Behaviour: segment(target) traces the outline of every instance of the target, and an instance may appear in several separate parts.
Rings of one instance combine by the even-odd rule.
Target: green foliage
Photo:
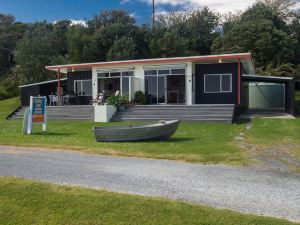
[[[19,94],[19,90],[17,86],[13,83],[8,80],[0,80],[0,100],[1,100],[13,97],[18,95]]]
[[[95,36],[90,32],[88,28],[83,26],[84,25],[72,25],[66,33],[66,37],[68,41],[69,60],[71,64],[72,63],[92,62],[99,61],[103,60],[104,58],[101,53],[102,53],[101,49],[99,48],[97,40]]]
[[[300,11],[292,11],[295,0],[261,0],[243,12],[232,13],[224,17],[221,24],[220,15],[207,8],[186,12],[177,13],[173,12],[159,16],[154,27],[137,24],[135,19],[126,11],[121,10],[101,11],[97,14],[84,25],[73,25],[70,20],[62,20],[53,24],[45,21],[28,24],[15,22],[15,16],[0,14],[0,64],[1,96],[11,96],[17,94],[17,85],[47,80],[55,78],[54,73],[45,70],[46,65],[132,59],[187,56],[194,55],[205,55],[213,53],[229,53],[248,52],[252,53],[259,73],[280,76],[293,76],[298,82],[296,87],[300,87]],[[2,82],[8,80],[12,82],[9,88]]]
[[[125,60],[134,59],[136,56],[136,47],[133,39],[125,36],[124,36],[115,41],[109,50],[107,54],[107,60],[112,61]]]
[[[295,47],[297,40],[291,36],[287,24],[279,16],[279,15],[270,8],[261,3],[257,3],[246,11],[238,19],[228,22],[232,25],[227,25],[224,35],[216,39],[211,49],[216,53],[250,52],[254,55],[257,66],[264,66],[270,64],[276,66],[281,64],[290,62],[295,57]]]
[[[26,24],[20,23],[15,22],[15,17],[11,15],[8,15],[0,14],[0,78],[4,76],[5,76],[6,72],[9,71],[12,66],[14,66],[14,50],[18,41],[21,39],[24,33],[26,28]]]
[[[59,54],[59,49],[56,43],[56,35],[52,31],[52,25],[45,23],[39,23],[31,26],[24,36],[22,40],[18,42],[16,50],[17,74],[20,74],[22,83],[30,83],[43,81],[48,80],[52,78],[53,73],[45,70],[45,65],[51,65],[55,61],[57,62],[59,57],[62,64],[64,60]]]
[[[135,101],[137,103],[144,105],[146,102],[146,96],[142,91],[139,91],[135,92],[134,102]]]
[[[188,43],[187,39],[178,35],[175,30],[168,30],[164,32],[159,28],[154,28],[149,34],[147,41],[149,50],[149,55],[151,58],[170,57],[180,56],[184,56],[188,55]]]
[[[150,56],[153,57],[181,56],[190,55],[201,55],[210,54],[210,50],[213,40],[218,36],[217,27],[219,24],[220,16],[205,7],[201,10],[197,10],[189,12],[179,13],[171,13],[159,16],[159,18],[154,29],[150,30],[149,46]]]
[[[107,104],[117,106],[115,107],[123,106],[129,103],[128,98],[126,96],[116,95],[118,96],[113,95],[113,96],[108,97],[106,101]]]

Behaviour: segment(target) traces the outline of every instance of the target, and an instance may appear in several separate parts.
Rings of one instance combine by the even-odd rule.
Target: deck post
[[[239,57],[238,62],[238,98],[237,100],[239,106],[241,103],[241,60]]]
[[[60,78],[61,74],[60,75],[60,70],[59,68],[57,73],[58,85],[58,91],[57,89],[58,101],[57,102],[58,106],[61,106],[61,95],[60,91],[61,87],[61,82]]]

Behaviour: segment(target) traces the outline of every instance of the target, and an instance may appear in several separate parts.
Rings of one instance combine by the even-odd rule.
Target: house
[[[165,58],[133,60],[91,63],[74,64],[46,66],[46,69],[55,72],[59,80],[55,81],[58,86],[57,96],[67,93],[75,98],[72,104],[81,105],[89,105],[92,99],[95,99],[98,93],[103,93],[107,97],[119,90],[121,95],[127,96],[129,100],[133,100],[135,92],[140,91],[144,92],[147,98],[147,105],[183,105],[187,106],[204,105],[233,105],[239,111],[246,109],[249,105],[249,84],[253,83],[262,82],[280,84],[284,85],[284,105],[281,107],[286,111],[292,114],[294,113],[294,96],[294,86],[293,79],[288,78],[270,77],[266,77],[254,75],[255,71],[253,60],[250,53],[240,53],[236,54],[231,54],[200,56]],[[67,76],[66,84],[62,90],[61,79],[62,75]],[[30,91],[20,97],[29,99]],[[26,86],[21,86],[21,89]]]

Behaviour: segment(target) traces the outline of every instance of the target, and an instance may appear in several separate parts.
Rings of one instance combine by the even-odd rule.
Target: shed
[[[247,91],[246,95],[248,99],[248,107],[256,106],[260,108],[264,107],[269,108],[273,108],[271,107],[278,108],[283,108],[287,112],[293,115],[295,114],[295,82],[293,78],[289,77],[261,76],[263,75],[243,75],[242,80],[244,84],[243,85],[247,87],[244,91]]]

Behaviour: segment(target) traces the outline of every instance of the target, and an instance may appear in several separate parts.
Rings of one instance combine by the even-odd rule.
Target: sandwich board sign
[[[30,99],[30,108],[26,109],[24,116],[23,127],[23,134],[31,134],[33,129],[33,124],[43,124],[43,131],[46,131],[47,125],[47,120],[46,105],[46,101],[47,103],[46,97],[37,97],[31,96]]]

